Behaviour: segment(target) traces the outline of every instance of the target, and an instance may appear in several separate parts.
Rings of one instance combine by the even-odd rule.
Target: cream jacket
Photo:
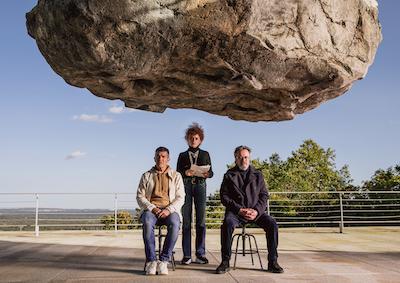
[[[169,196],[170,204],[166,207],[171,213],[175,212],[178,213],[181,220],[182,221],[181,207],[183,206],[185,198],[185,193],[184,186],[181,174],[169,168],[167,172],[167,175],[169,179]],[[154,175],[157,173],[154,167],[143,174],[140,180],[139,185],[137,191],[137,195],[136,199],[138,204],[141,209],[141,214],[145,209],[150,211],[156,207],[155,205],[150,202],[151,197],[153,190],[155,186],[154,179]]]

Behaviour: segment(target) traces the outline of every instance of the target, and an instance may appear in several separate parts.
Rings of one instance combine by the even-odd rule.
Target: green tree
[[[328,210],[328,205],[333,205],[338,203],[337,195],[328,192],[346,191],[352,188],[352,181],[347,164],[338,170],[335,163],[335,152],[332,148],[324,149],[311,139],[304,141],[286,160],[282,160],[277,153],[272,154],[268,160],[261,161],[257,159],[253,161],[253,165],[263,173],[265,180],[270,192],[278,192],[271,196],[270,202],[271,206],[271,213],[281,217],[287,221],[291,221],[291,217],[295,216],[310,217],[319,217],[320,219],[329,215],[323,213],[325,209]],[[312,214],[311,211],[316,209],[310,207],[316,205],[320,206],[318,214]],[[298,194],[298,192],[310,192],[306,194]],[[317,193],[313,194],[312,192],[326,192],[328,193]],[[320,201],[320,199],[328,199],[328,201]]]
[[[370,180],[363,182],[362,189],[364,197],[370,200],[369,203],[377,206],[373,208],[378,208],[382,204],[386,206],[391,205],[396,205],[400,204],[400,165],[396,165],[385,170],[381,169],[377,170],[371,178]],[[397,193],[372,193],[375,192],[382,192],[380,191],[399,192]],[[385,208],[391,208],[390,206]]]
[[[219,191],[217,191],[213,194],[211,194],[207,197],[206,208],[206,218],[207,228],[218,228],[220,227],[223,220],[225,209],[225,207],[221,204]]]
[[[386,170],[378,169],[374,174],[370,180],[364,182],[362,187],[364,190],[371,191],[400,191],[400,165],[393,166],[395,167],[390,167]]]
[[[119,211],[117,214],[117,218],[118,230],[121,230],[128,229],[129,226],[125,226],[125,224],[133,224],[133,218],[131,214],[127,211]],[[108,214],[110,215],[105,215],[100,219],[101,223],[105,225],[104,228],[106,230],[110,230],[114,229],[115,221],[115,215],[113,214]],[[118,226],[122,224],[123,226]]]
[[[346,165],[339,170],[336,169],[335,158],[335,153],[333,149],[329,148],[325,150],[312,140],[309,139],[303,142],[303,143],[296,151],[292,152],[292,156],[288,158],[286,171],[288,175],[287,182],[289,182],[285,184],[286,190],[292,191],[337,191],[344,190],[351,181],[349,172]]]
[[[376,170],[370,180],[364,181],[361,187],[359,188],[357,193],[352,193],[347,196],[350,201],[349,204],[352,210],[351,214],[352,218],[349,218],[349,213],[347,213],[347,220],[355,220],[359,221],[364,219],[373,220],[371,219],[380,220],[399,220],[398,210],[400,205],[400,164],[385,170],[382,169]],[[384,191],[387,191],[391,193],[381,193]]]

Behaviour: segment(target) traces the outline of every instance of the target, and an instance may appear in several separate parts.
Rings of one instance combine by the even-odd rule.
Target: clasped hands
[[[161,209],[157,207],[156,207],[152,209],[152,213],[156,215],[158,219],[159,218],[165,218],[169,216],[170,215],[170,211],[167,209]]]
[[[244,219],[249,220],[253,220],[257,217],[258,213],[255,209],[249,208],[241,208],[239,211],[239,215],[243,217]]]

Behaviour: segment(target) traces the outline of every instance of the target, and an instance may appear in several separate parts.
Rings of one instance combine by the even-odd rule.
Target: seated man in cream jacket
[[[172,255],[173,250],[178,237],[182,216],[180,211],[185,199],[184,185],[182,179],[181,174],[170,168],[168,164],[169,160],[169,150],[164,147],[158,147],[155,152],[155,166],[143,174],[140,181],[137,192],[137,200],[139,207],[143,210],[140,218],[143,225],[143,236],[145,248],[146,260],[146,265],[145,270],[147,275],[154,275],[157,273],[163,275],[168,275],[168,270],[167,265]],[[154,229],[155,225],[166,225],[168,230],[162,250],[159,256],[159,261],[157,261],[155,249],[155,240]]]

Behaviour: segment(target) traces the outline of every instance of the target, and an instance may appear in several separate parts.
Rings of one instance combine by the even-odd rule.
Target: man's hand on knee
[[[247,210],[249,211],[247,215],[247,218],[245,219],[249,220],[253,220],[257,217],[258,213],[257,210],[249,208],[251,209]]]
[[[248,214],[248,209],[246,208],[242,208],[238,211],[240,212],[238,213],[241,217],[246,218],[247,212]]]
[[[158,215],[159,218],[165,218],[169,216],[170,215],[170,211],[167,209],[163,209]]]
[[[258,213],[257,211],[251,208],[241,208],[239,211],[239,215],[243,217],[244,219],[249,220],[253,220],[257,217]]]
[[[160,213],[161,213],[161,209],[157,207],[156,207],[152,209],[152,213],[156,215],[158,218]]]

